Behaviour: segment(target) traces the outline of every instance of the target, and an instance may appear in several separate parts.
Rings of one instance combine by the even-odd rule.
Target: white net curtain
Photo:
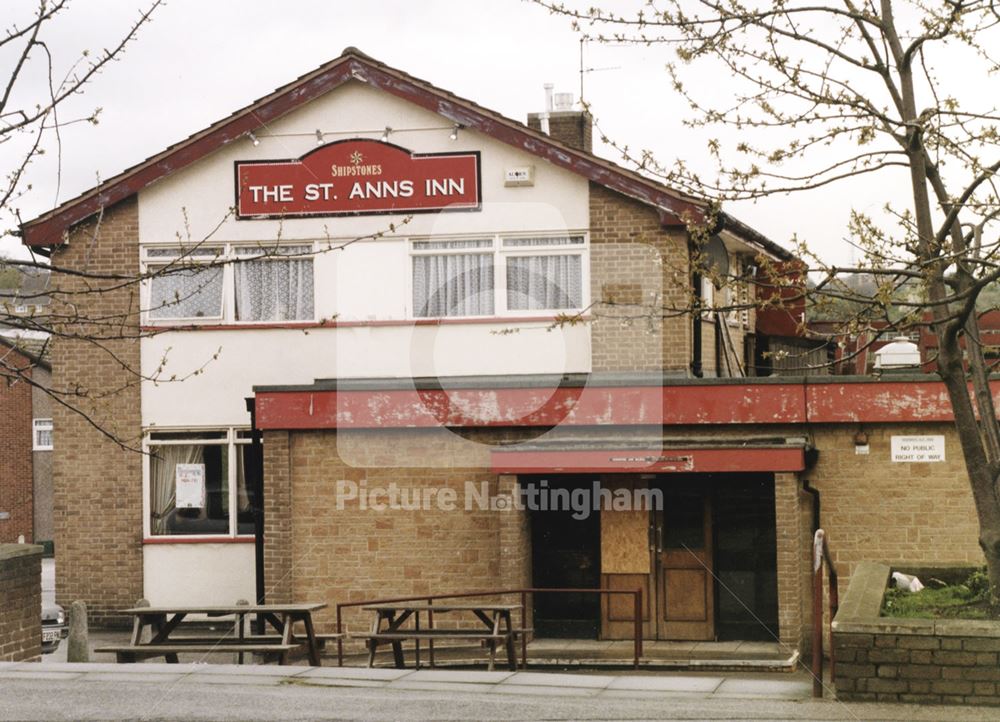
[[[472,316],[490,315],[494,313],[494,273],[493,256],[484,254],[458,254],[454,255],[437,255],[415,256],[413,260],[413,285],[414,307],[417,317]]]
[[[577,255],[550,255],[546,256],[510,257],[506,260],[507,297],[509,310],[534,310],[579,308],[582,304],[581,256]]]
[[[314,291],[313,264],[311,259],[293,260],[268,260],[243,261],[235,265],[236,317],[238,321],[264,321],[309,320],[314,316],[313,303]]]

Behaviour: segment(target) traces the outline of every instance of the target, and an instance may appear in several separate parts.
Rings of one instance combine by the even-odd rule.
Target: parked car
[[[61,640],[68,635],[68,628],[66,621],[65,611],[59,604],[43,604],[42,611],[42,654],[48,654],[54,652],[58,647]]]

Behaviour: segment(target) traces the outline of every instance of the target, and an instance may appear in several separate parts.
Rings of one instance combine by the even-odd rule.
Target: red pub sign
[[[416,154],[392,144],[366,139],[352,139],[325,144],[298,159],[269,161],[239,161],[235,164],[237,218],[256,218],[475,210],[481,208],[480,167],[479,153],[475,151],[452,153]]]

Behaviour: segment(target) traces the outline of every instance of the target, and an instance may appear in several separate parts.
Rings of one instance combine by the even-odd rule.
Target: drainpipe
[[[820,529],[820,521],[821,501],[820,494],[818,490],[810,486],[810,481],[807,479],[803,479],[803,491],[809,494],[813,497],[813,523],[812,532],[814,536],[816,531]]]
[[[264,572],[264,513],[263,494],[264,496],[262,441],[261,433],[256,424],[255,398],[248,396],[245,400],[247,410],[250,414],[251,426],[251,463],[245,466],[246,481],[254,491],[254,502],[252,511],[254,520],[256,602],[256,604],[266,604],[266,590]],[[257,634],[265,633],[263,617],[258,619]]]
[[[701,317],[702,297],[701,293],[702,275],[697,271],[692,274],[692,296],[693,300],[692,327],[692,349],[691,372],[693,377],[699,378],[703,377],[702,358],[702,326]]]

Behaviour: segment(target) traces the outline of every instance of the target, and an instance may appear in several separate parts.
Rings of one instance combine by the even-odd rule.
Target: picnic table
[[[402,669],[405,665],[402,649],[402,641],[415,640],[415,663],[419,667],[420,641],[428,641],[432,645],[435,640],[473,640],[485,643],[489,651],[488,668],[491,672],[494,668],[497,647],[502,644],[506,650],[507,660],[511,670],[517,669],[514,645],[515,631],[511,623],[512,612],[523,608],[518,604],[452,603],[403,602],[363,606],[362,610],[375,612],[370,634],[362,635],[367,641],[369,652],[368,666],[373,667],[377,647],[381,644],[392,645],[395,666]],[[475,628],[442,628],[434,626],[435,615],[468,612],[483,625]],[[421,626],[421,614],[426,614],[426,624]],[[403,626],[412,619],[413,627]]]
[[[128,645],[98,647],[97,652],[115,653],[118,662],[135,662],[142,658],[163,656],[168,663],[178,663],[178,653],[238,653],[241,664],[245,653],[277,657],[280,664],[286,664],[289,652],[305,649],[311,666],[321,666],[320,653],[322,642],[339,635],[316,635],[311,614],[326,607],[324,603],[302,604],[222,605],[169,607],[134,607],[121,612],[133,616],[133,631]],[[234,618],[234,626],[231,631],[209,635],[202,630],[200,635],[181,634],[181,623],[190,615],[203,615],[209,618],[230,616]],[[276,630],[275,634],[253,635],[247,634],[245,620],[251,614],[263,619]],[[292,628],[298,622],[303,622],[305,636],[296,636]],[[149,641],[142,641],[145,629],[151,630]]]

